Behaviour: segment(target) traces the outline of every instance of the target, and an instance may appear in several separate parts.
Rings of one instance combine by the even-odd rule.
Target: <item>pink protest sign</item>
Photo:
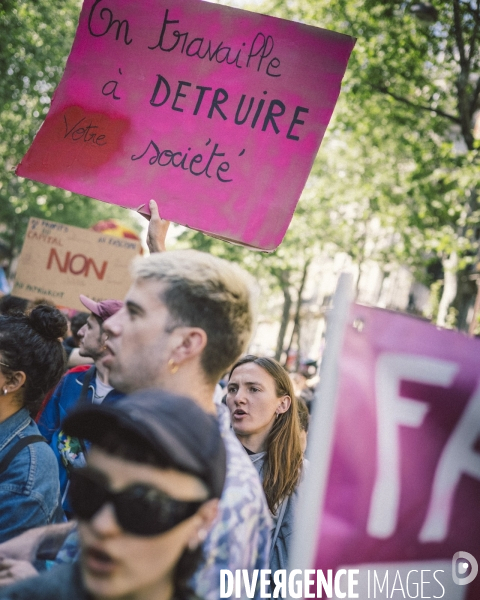
[[[333,440],[318,531],[308,566],[324,573],[345,571],[340,589],[347,593],[347,574],[356,580],[348,598],[434,598],[479,600],[480,596],[480,577],[476,577],[480,553],[480,341],[452,331],[440,330],[427,322],[382,310],[353,305],[350,311],[340,356]],[[315,455],[310,455],[311,469],[315,470]]]
[[[283,239],[333,111],[354,41],[351,37],[318,28],[209,3],[186,0],[85,0],[74,44],[61,82],[55,93],[50,112],[17,170],[19,175],[122,206],[136,209],[154,197],[164,218],[229,240],[272,251]]]

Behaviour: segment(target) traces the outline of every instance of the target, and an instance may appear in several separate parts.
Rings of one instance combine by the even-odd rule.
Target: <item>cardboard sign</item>
[[[444,598],[448,600],[478,600],[480,596],[480,577],[476,577],[480,555],[480,341],[455,332],[442,330],[417,319],[379,309],[352,306],[348,319],[341,354],[338,361],[338,381],[333,436],[324,499],[316,537],[305,568],[320,569],[325,575],[343,572],[344,583],[329,597],[384,598]],[[321,446],[317,428],[315,438],[311,438],[310,473],[315,474],[315,461]],[[299,514],[298,528],[311,526],[311,514]],[[352,589],[346,582],[352,572],[356,582]],[[310,507],[317,505],[319,496],[310,499]]]
[[[43,298],[50,300],[57,305],[85,311],[79,299],[79,294],[83,294],[97,301],[107,299],[123,299],[131,283],[129,265],[131,261],[140,251],[140,243],[130,239],[123,239],[88,230],[39,219],[31,218],[29,223],[16,274],[13,295],[32,300]]]
[[[283,239],[338,98],[341,83],[355,40],[347,35],[206,2],[186,0],[85,0],[74,44],[61,82],[55,93],[49,114],[16,172],[20,175],[135,210],[153,197],[159,204],[162,218],[258,249],[273,250]]]

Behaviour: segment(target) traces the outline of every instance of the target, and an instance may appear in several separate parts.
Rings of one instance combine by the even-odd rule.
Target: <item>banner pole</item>
[[[352,296],[352,275],[343,272],[339,279],[333,300],[333,309],[328,320],[325,352],[321,364],[320,381],[315,394],[306,456],[309,462],[300,490],[299,499],[296,510],[291,553],[289,563],[289,571],[296,569],[311,569],[315,556],[315,551],[325,497],[328,474],[331,457],[335,420],[339,362]]]

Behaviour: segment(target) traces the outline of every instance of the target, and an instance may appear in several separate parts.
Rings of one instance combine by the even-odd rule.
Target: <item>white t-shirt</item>
[[[95,392],[92,401],[95,404],[101,404],[105,398],[108,393],[114,388],[108,384],[103,383],[97,375],[95,381]]]

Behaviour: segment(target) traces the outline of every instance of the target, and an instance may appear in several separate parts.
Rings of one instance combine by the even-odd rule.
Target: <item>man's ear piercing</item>
[[[173,359],[172,358],[168,361],[167,365],[169,369],[171,374],[175,374],[179,369],[179,365],[175,363]]]

